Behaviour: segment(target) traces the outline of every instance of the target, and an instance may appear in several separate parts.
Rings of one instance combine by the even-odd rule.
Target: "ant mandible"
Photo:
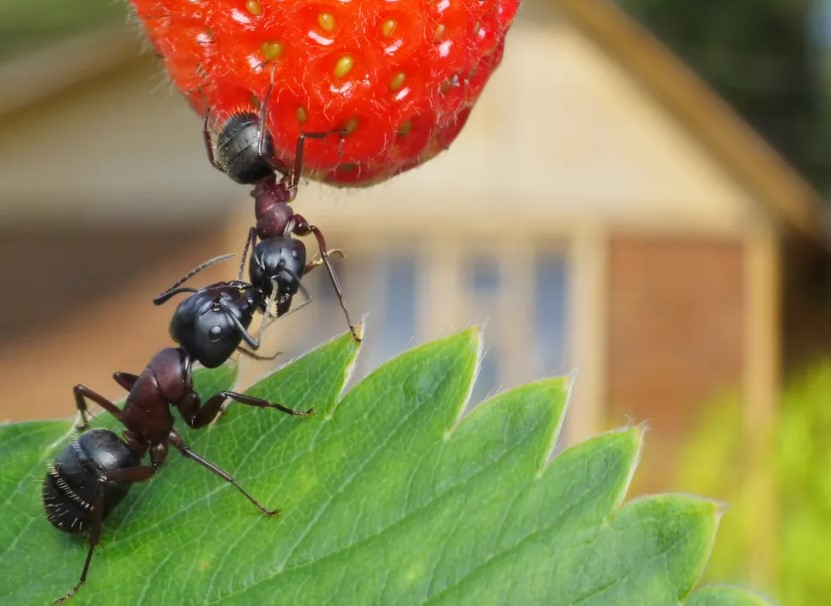
[[[203,137],[208,157],[212,165],[238,183],[254,185],[251,194],[255,201],[256,226],[251,228],[244,248],[240,273],[241,277],[250,246],[255,245],[249,264],[249,277],[252,284],[268,297],[276,287],[278,316],[284,313],[291,307],[292,298],[297,292],[304,272],[308,270],[305,247],[301,241],[291,237],[313,235],[317,241],[321,260],[327,271],[354,340],[361,341],[344,302],[342,289],[332,266],[323,233],[302,216],[295,213],[289,204],[295,198],[302,171],[305,139],[322,139],[338,131],[323,133],[301,133],[297,140],[294,166],[290,167],[275,157],[272,137],[267,128],[267,111],[273,83],[263,99],[259,116],[251,112],[237,113],[228,118],[219,132],[215,149],[208,126],[210,109],[205,112],[203,123]],[[283,175],[278,181],[277,173]]]
[[[274,516],[279,511],[266,508],[241,486],[224,470],[193,452],[175,429],[170,407],[175,407],[187,425],[195,429],[209,425],[221,412],[226,400],[260,408],[272,408],[291,415],[305,417],[315,413],[314,409],[300,411],[263,399],[231,391],[220,391],[203,403],[193,387],[192,364],[194,359],[210,365],[219,365],[232,354],[244,337],[260,293],[244,283],[220,283],[197,292],[212,296],[218,294],[221,304],[209,306],[212,311],[189,323],[192,333],[189,339],[180,340],[181,347],[163,349],[156,353],[140,375],[118,372],[113,375],[115,381],[129,392],[123,408],[83,385],[76,385],[73,392],[81,421],[77,427],[83,434],[66,447],[49,467],[43,486],[43,500],[47,518],[56,527],[66,532],[77,533],[89,530],[89,547],[80,578],[73,588],[54,603],[59,605],[74,595],[86,581],[93,553],[100,540],[103,520],[126,495],[133,484],[146,481],[155,475],[166,459],[170,444],[186,458],[193,460],[235,487],[266,516]],[[120,439],[114,432],[104,429],[89,429],[87,399],[99,404],[126,428]],[[179,284],[196,272],[191,273],[162,295],[176,291]],[[150,460],[149,466],[141,463],[147,454]]]

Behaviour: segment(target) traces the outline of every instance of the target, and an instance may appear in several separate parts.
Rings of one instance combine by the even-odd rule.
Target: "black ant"
[[[210,266],[234,256],[224,255],[210,260],[200,265],[180,279],[153,300],[154,305],[162,305],[176,295],[184,293],[193,293],[178,305],[170,324],[170,334],[174,341],[190,352],[194,359],[207,368],[214,368],[225,362],[236,350],[257,359],[272,359],[277,356],[261,357],[251,351],[259,349],[265,329],[270,324],[270,311],[274,303],[274,291],[269,299],[265,299],[262,292],[246,282],[239,280],[215,283],[199,289],[181,286],[186,281]],[[259,337],[255,338],[247,331],[256,310],[262,311],[264,315]],[[241,346],[243,339],[251,349]],[[298,309],[311,300],[307,293],[307,300]]]
[[[234,255],[223,255],[203,263],[184,276],[153,300],[154,305],[162,305],[177,294],[192,293],[178,305],[170,324],[170,334],[173,340],[192,353],[193,358],[207,368],[217,367],[226,361],[236,351],[258,360],[273,360],[279,353],[268,356],[262,356],[255,353],[260,347],[265,330],[276,318],[295,312],[311,302],[311,297],[301,283],[299,288],[305,296],[305,302],[289,311],[282,310],[275,300],[279,289],[274,286],[269,297],[249,283],[239,280],[215,283],[200,289],[181,286],[188,280],[200,272],[217,263],[230,259]],[[248,330],[256,310],[260,310],[264,315],[258,338],[251,335]],[[304,273],[323,262],[315,260],[304,265]],[[329,254],[342,254],[338,249],[330,249]],[[246,342],[250,349],[243,347],[242,341]]]
[[[332,266],[323,233],[302,216],[295,213],[289,204],[295,199],[303,165],[305,139],[323,139],[337,131],[326,133],[302,133],[297,139],[294,167],[289,166],[275,157],[272,137],[265,126],[267,122],[267,109],[272,87],[269,88],[261,105],[260,115],[248,112],[234,114],[226,120],[218,135],[215,149],[208,127],[210,110],[206,111],[203,123],[203,137],[208,157],[212,165],[238,183],[254,185],[251,194],[255,201],[256,226],[251,228],[244,248],[240,274],[240,280],[250,246],[255,245],[249,264],[249,277],[252,284],[268,297],[275,287],[278,315],[285,313],[291,305],[293,296],[297,293],[303,275],[307,269],[305,244],[291,235],[301,236],[314,235],[319,246],[321,263],[325,266],[355,342],[362,341],[351,320],[343,298],[343,292]],[[283,175],[278,181],[277,173]]]
[[[189,336],[179,340],[181,347],[163,349],[156,353],[140,375],[117,372],[113,375],[115,381],[129,392],[123,408],[83,385],[75,385],[74,394],[80,420],[77,429],[84,433],[64,449],[48,469],[43,486],[43,500],[47,517],[54,526],[66,532],[77,533],[90,530],[89,547],[80,579],[72,589],[56,601],[57,605],[72,597],[86,581],[94,549],[99,543],[103,521],[135,483],[146,481],[155,475],[165,460],[171,444],[185,457],[198,463],[234,486],[266,516],[276,515],[279,511],[267,509],[235,481],[230,474],[190,450],[174,427],[174,419],[169,407],[174,406],[190,428],[201,428],[215,420],[222,411],[226,400],[260,408],[276,409],[291,415],[305,417],[316,412],[313,408],[306,411],[295,410],[277,403],[231,391],[221,391],[202,403],[193,387],[192,360],[200,360],[207,365],[218,365],[230,356],[247,333],[247,328],[261,295],[259,291],[244,283],[218,283],[195,293],[191,306],[186,306],[180,315],[181,324],[191,329]],[[114,432],[104,429],[89,429],[87,399],[99,404],[126,428],[120,439]],[[187,276],[158,298],[174,296],[182,282],[216,260],[212,260]],[[207,313],[198,314],[206,309],[200,302],[209,299]],[[147,454],[151,460],[149,466],[140,463]],[[215,295],[220,302],[215,307],[212,302]]]

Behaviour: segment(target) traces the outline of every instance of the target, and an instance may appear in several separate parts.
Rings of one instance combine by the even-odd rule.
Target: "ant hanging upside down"
[[[60,604],[74,595],[86,581],[93,553],[100,540],[103,520],[126,495],[133,484],[146,481],[153,477],[165,461],[171,444],[183,456],[201,465],[235,487],[266,516],[274,516],[279,511],[266,508],[235,481],[230,474],[192,451],[176,430],[170,408],[174,407],[188,426],[195,429],[206,426],[217,418],[227,400],[254,407],[275,409],[291,415],[305,417],[315,413],[314,408],[304,411],[296,410],[275,402],[230,391],[221,391],[203,403],[193,387],[192,364],[195,359],[210,367],[218,366],[230,357],[244,340],[255,349],[260,345],[247,331],[255,310],[263,304],[263,293],[245,282],[225,282],[196,291],[178,307],[172,323],[178,332],[172,331],[181,347],[163,349],[155,354],[140,375],[118,372],[113,375],[116,382],[129,392],[123,408],[83,385],[74,386],[74,395],[80,419],[77,429],[84,433],[63,450],[49,468],[43,483],[43,499],[47,518],[57,528],[70,533],[89,531],[89,547],[80,578],[74,587],[54,603]],[[121,438],[108,429],[89,429],[87,399],[99,404],[126,428]],[[161,302],[180,292],[194,290],[178,288],[182,283],[206,267],[228,257],[220,257],[200,266],[158,297],[156,301]],[[141,463],[149,455],[149,466]]]
[[[206,111],[203,124],[203,137],[209,159],[213,166],[238,183],[254,185],[251,194],[255,201],[256,226],[251,228],[244,249],[240,273],[241,278],[249,248],[254,245],[249,266],[249,276],[252,285],[268,297],[276,284],[278,316],[288,311],[304,272],[306,253],[303,243],[291,235],[302,236],[313,235],[318,243],[321,262],[326,268],[354,340],[361,341],[344,302],[342,289],[332,266],[323,233],[302,216],[295,213],[289,204],[295,199],[303,165],[305,139],[323,139],[332,134],[342,134],[342,131],[301,134],[297,139],[294,167],[288,166],[275,157],[272,137],[267,128],[267,110],[272,90],[270,86],[261,105],[260,116],[250,112],[234,114],[222,125],[215,147],[208,127],[210,110]],[[277,173],[283,175],[278,181]]]

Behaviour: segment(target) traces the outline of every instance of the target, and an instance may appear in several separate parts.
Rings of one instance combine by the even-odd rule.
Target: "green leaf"
[[[762,598],[747,591],[736,587],[726,586],[710,586],[695,592],[687,602],[687,606],[764,606],[770,603]]]
[[[74,605],[138,604],[417,604],[676,605],[690,593],[709,555],[721,509],[711,501],[680,495],[659,495],[621,504],[640,455],[642,431],[632,427],[593,438],[550,459],[565,413],[571,383],[566,378],[541,381],[500,395],[461,418],[481,351],[478,332],[471,330],[412,351],[382,366],[338,401],[357,352],[346,334],[258,382],[249,392],[295,407],[317,406],[318,414],[306,420],[236,405],[210,429],[182,432],[193,449],[226,469],[267,506],[280,506],[281,517],[266,519],[232,487],[173,452],[157,478],[136,487],[105,523],[102,548],[96,551],[87,585],[73,599]],[[0,498],[6,504],[0,522],[1,604],[46,604],[67,591],[78,579],[86,551],[85,537],[72,537],[54,530],[42,515],[39,492],[46,462],[67,442],[68,421],[14,425],[0,428]],[[764,604],[758,598],[734,588],[707,588],[683,602],[689,606]],[[199,374],[200,389],[206,394],[231,383],[233,371]]]

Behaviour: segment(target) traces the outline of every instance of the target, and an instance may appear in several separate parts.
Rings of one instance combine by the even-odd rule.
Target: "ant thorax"
[[[294,213],[288,203],[294,198],[293,194],[296,190],[289,189],[283,181],[277,182],[276,177],[273,173],[271,176],[263,179],[257,183],[251,193],[255,201],[255,211],[257,235],[261,239],[286,235],[292,230]]]

